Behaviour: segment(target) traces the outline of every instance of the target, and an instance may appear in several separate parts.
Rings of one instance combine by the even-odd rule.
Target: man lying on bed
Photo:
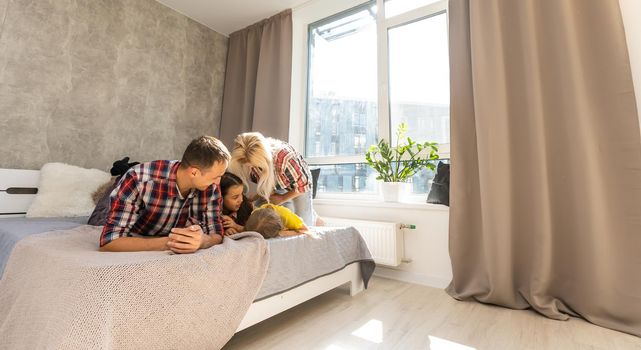
[[[111,195],[111,209],[100,238],[100,251],[136,251],[171,250],[176,253],[192,253],[202,248],[208,248],[221,243],[224,230],[221,217],[222,197],[218,184],[227,167],[230,157],[228,150],[219,140],[208,136],[203,136],[193,140],[185,151],[181,161],[158,160],[134,166],[123,176]]]

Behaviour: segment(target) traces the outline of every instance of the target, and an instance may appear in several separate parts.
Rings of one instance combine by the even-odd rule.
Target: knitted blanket
[[[260,288],[269,262],[269,252],[266,242],[258,234],[248,232],[235,235],[233,239],[226,238],[222,244],[193,254],[178,255],[167,252],[108,253],[96,251],[101,227],[81,226],[70,230],[56,231],[30,236],[20,241],[13,250],[0,284],[0,349],[217,349],[222,347],[233,335]]]

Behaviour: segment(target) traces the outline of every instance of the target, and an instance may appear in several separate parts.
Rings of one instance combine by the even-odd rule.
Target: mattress
[[[22,239],[30,235],[49,231],[70,229],[86,223],[89,217],[44,218],[27,218],[19,217],[17,218],[0,218],[0,277],[3,273],[7,262],[15,244]]]
[[[267,275],[255,300],[261,300],[284,292],[318,278],[340,270],[351,263],[360,263],[363,280],[366,286],[374,270],[375,264],[367,247],[359,232],[352,227],[339,228],[333,227],[319,227],[313,229],[317,233],[316,237],[305,235],[277,238],[267,240],[270,251],[270,260]],[[20,240],[30,235],[51,231],[71,229],[86,223],[87,217],[75,217],[73,218],[0,218],[0,276],[2,275],[13,248]]]

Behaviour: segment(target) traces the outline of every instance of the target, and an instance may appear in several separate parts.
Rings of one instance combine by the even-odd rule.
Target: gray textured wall
[[[127,155],[138,161],[179,158],[190,139],[202,134],[217,135],[220,116],[228,38],[152,0],[0,0],[0,168],[38,169],[46,162],[59,161],[81,166],[108,170],[115,159]]]

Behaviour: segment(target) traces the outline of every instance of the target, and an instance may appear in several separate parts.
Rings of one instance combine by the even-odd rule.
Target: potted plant
[[[434,161],[439,159],[438,152],[438,144],[434,142],[426,142],[420,143],[413,140],[409,137],[404,139],[408,126],[404,123],[400,123],[396,132],[396,145],[392,148],[386,139],[382,139],[377,144],[371,145],[365,155],[366,160],[369,166],[373,168],[378,174],[377,179],[382,180],[381,187],[384,201],[389,202],[397,202],[402,198],[402,194],[407,192],[409,184],[407,181],[418,172],[425,168],[435,169]]]

